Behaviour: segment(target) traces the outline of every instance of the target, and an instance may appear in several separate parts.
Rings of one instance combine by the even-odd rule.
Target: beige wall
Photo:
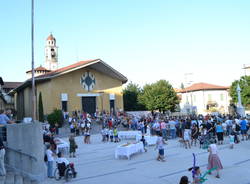
[[[32,91],[30,87],[28,87],[24,89],[24,116],[27,117],[32,117]]]
[[[121,81],[110,77],[106,75],[91,69],[80,69],[54,78],[49,81],[37,85],[37,103],[38,101],[39,92],[42,92],[43,103],[44,109],[44,113],[47,114],[51,112],[55,108],[61,109],[61,93],[68,93],[68,111],[70,112],[74,110],[82,110],[81,97],[77,96],[77,94],[96,93],[101,96],[97,96],[96,101],[98,110],[101,111],[103,106],[103,110],[109,111],[110,107],[109,102],[109,94],[115,94],[115,109],[123,109],[122,85]],[[94,74],[96,82],[93,90],[88,92],[81,86],[80,82],[80,78],[87,70]],[[103,91],[105,93],[99,93]]]

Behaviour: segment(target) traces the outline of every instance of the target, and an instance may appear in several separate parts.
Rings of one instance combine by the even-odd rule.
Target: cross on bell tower
[[[58,47],[56,45],[56,40],[54,36],[53,38],[52,32],[48,37],[46,41],[45,52],[45,68],[52,71],[53,70],[59,69],[58,68]]]

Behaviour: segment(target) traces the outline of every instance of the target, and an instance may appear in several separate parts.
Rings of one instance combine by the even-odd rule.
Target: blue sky
[[[119,71],[132,81],[141,85],[154,82],[160,79],[166,79],[175,87],[179,87],[181,82],[185,81],[184,73],[194,73],[187,79],[196,82],[205,82],[223,85],[227,85],[244,74],[243,64],[250,64],[250,1],[208,0],[107,0],[35,0],[35,66],[43,65],[45,57],[44,52],[45,40],[51,31],[56,38],[59,49],[59,66],[62,67],[81,60],[100,58]],[[24,81],[26,77],[25,72],[31,68],[31,41],[30,37],[31,9],[30,0],[0,1],[1,32],[0,36],[1,60],[0,71],[4,81]]]

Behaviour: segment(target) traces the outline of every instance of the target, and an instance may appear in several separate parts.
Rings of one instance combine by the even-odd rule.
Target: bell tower
[[[53,37],[52,32],[48,37],[46,41],[45,52],[45,68],[48,70],[52,71],[58,69],[58,47],[56,45],[56,39]]]

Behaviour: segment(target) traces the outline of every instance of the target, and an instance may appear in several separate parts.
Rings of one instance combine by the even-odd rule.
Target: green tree
[[[171,112],[175,111],[179,102],[177,95],[172,86],[165,80],[160,80],[155,83],[151,84],[148,84],[143,87],[143,91],[142,92],[139,96],[139,101],[146,106],[147,109],[151,111],[158,110],[161,112],[167,111],[171,111]]]
[[[145,110],[145,106],[142,104],[138,102],[138,97],[139,95],[142,91],[140,87],[136,84],[134,84],[131,82],[130,82],[123,91],[123,95],[124,107],[125,111],[132,111]]]
[[[236,104],[238,103],[237,88],[237,86],[238,82],[241,89],[241,95],[242,103],[244,106],[249,108],[250,106],[250,76],[243,76],[239,79],[241,80],[235,80],[231,85],[229,92],[232,99],[232,103]]]
[[[56,123],[60,126],[58,127],[61,127],[63,123],[63,115],[62,110],[56,109],[54,109],[54,111],[48,115],[47,119],[50,125],[54,126]]]
[[[39,95],[38,104],[39,116],[39,120],[40,122],[44,122],[44,116],[43,103],[42,98],[42,94],[40,91]]]

